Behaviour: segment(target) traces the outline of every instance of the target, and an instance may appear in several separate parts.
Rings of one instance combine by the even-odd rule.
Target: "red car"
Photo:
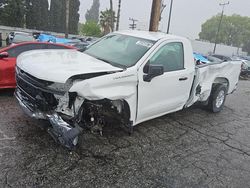
[[[52,43],[42,42],[24,42],[26,43],[22,43],[3,48],[0,49],[0,89],[7,88],[14,88],[16,87],[15,74],[15,70],[16,60],[17,56],[23,52],[31,50],[40,49],[76,49],[75,47]]]

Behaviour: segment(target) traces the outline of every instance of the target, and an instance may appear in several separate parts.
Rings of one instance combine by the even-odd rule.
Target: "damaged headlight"
[[[65,92],[69,89],[65,83],[54,83],[52,84],[48,86],[47,85],[48,89],[53,90],[59,92],[57,91],[61,92]]]

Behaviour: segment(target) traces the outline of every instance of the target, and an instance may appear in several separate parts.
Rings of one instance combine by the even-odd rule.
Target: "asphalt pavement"
[[[232,95],[228,96],[224,109],[221,113],[213,114],[197,106],[143,123],[135,127],[134,133],[130,136],[119,127],[113,126],[105,129],[102,136],[86,133],[81,136],[78,147],[72,152],[55,143],[45,130],[40,129],[46,122],[34,120],[28,117],[22,112],[13,96],[13,90],[0,90],[0,187],[158,187],[237,187],[250,187],[250,81],[240,81],[237,91]]]

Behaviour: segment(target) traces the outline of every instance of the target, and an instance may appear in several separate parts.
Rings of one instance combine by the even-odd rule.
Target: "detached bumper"
[[[69,149],[71,149],[77,144],[78,140],[78,136],[82,131],[82,130],[78,125],[74,125],[74,128],[61,118],[56,112],[42,112],[36,108],[36,101],[24,91],[20,88],[17,87],[16,91],[15,92],[15,96],[19,103],[23,111],[29,116],[36,119],[41,119],[48,120],[51,124],[52,126],[47,130],[50,135],[54,138],[54,140],[58,142]]]

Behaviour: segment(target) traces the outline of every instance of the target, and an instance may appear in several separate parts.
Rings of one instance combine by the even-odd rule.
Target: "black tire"
[[[208,109],[212,112],[217,113],[221,111],[223,109],[226,98],[226,94],[227,90],[226,86],[225,86],[221,84],[217,84],[219,85],[215,85],[212,89],[210,97],[209,96]]]

